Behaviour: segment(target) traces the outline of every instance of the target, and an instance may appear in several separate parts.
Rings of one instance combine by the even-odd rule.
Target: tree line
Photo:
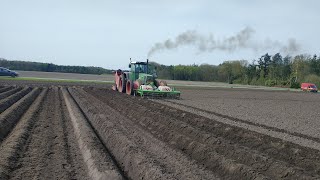
[[[97,67],[89,66],[90,67],[82,66],[70,66],[58,65],[50,63],[31,62],[25,61],[11,61],[1,58],[0,59],[0,67],[5,67],[9,69],[17,70],[32,71],[55,72],[71,73],[90,74],[99,74],[97,75],[104,74],[111,74],[112,72],[111,70],[105,69],[101,67]]]
[[[152,69],[156,69],[158,77],[164,79],[199,81],[213,81],[241,84],[285,87],[300,88],[300,83],[305,82],[315,83],[320,88],[320,57],[313,55],[314,56],[303,54],[292,57],[288,55],[284,57],[279,53],[272,55],[267,53],[249,63],[249,60],[239,60],[225,61],[218,65],[203,64],[199,65],[188,65],[166,66],[151,61]]]
[[[272,55],[266,53],[259,58],[255,59],[250,62],[247,60],[239,60],[225,61],[219,65],[201,64],[168,66],[156,63],[157,62],[150,62],[150,66],[151,71],[156,71],[159,78],[163,79],[195,81],[210,81],[252,85],[275,86],[298,88],[300,87],[300,83],[305,82],[315,83],[320,88],[320,58],[316,55],[311,56],[311,55],[304,54],[293,56],[283,56],[279,53]],[[0,58],[0,66],[16,70],[55,72],[91,74],[111,74],[113,70],[106,69],[99,67],[69,66],[56,65],[51,63],[45,63],[21,61],[11,61]]]

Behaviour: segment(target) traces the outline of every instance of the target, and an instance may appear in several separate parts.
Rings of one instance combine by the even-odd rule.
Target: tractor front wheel
[[[133,84],[131,80],[127,80],[126,85],[126,93],[129,95],[133,95],[134,91],[133,90]]]

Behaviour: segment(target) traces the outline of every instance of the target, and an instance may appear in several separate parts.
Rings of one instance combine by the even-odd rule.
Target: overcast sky
[[[188,64],[200,64],[204,63],[215,64],[221,63],[225,60],[235,59],[255,59],[267,52],[273,54],[281,50],[280,45],[286,46],[289,39],[294,39],[300,48],[290,53],[294,55],[299,53],[319,54],[320,33],[320,0],[281,0],[277,1],[263,0],[223,0],[219,1],[209,0],[164,0],[160,1],[152,0],[129,1],[85,0],[0,0],[0,57],[12,60],[20,60],[44,62],[66,65],[75,65],[98,66],[115,69],[127,67],[130,57],[136,60],[144,61],[148,56],[148,52],[154,47],[155,43],[162,43],[169,38],[171,43],[176,43],[176,37],[186,32],[195,32],[198,37],[206,38],[213,37],[217,42],[222,42],[247,28],[251,29],[250,40],[251,46],[271,42],[280,46],[262,46],[265,48],[235,48],[231,51],[218,49],[212,49],[208,51],[199,51],[199,47],[194,42],[188,43],[183,43],[170,49],[162,49],[153,53],[149,60],[167,65]],[[283,54],[289,53],[283,50]]]

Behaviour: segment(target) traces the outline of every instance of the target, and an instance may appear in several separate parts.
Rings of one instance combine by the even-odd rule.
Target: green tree
[[[271,62],[271,57],[267,52],[266,54],[260,57],[258,62],[261,70],[264,72],[259,74],[263,75],[261,76],[263,77],[259,77],[264,79],[268,74],[268,68]]]
[[[279,54],[281,53],[276,53],[278,54],[275,54],[272,58],[269,68],[269,79],[277,81],[278,80],[283,78],[282,73],[283,75],[283,60],[281,55]]]

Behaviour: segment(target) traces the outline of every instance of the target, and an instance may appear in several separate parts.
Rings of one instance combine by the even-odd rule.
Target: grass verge
[[[57,82],[74,83],[88,83],[105,84],[112,84],[113,82],[114,81],[109,81],[91,80],[85,80],[69,79],[65,79],[49,78],[45,78],[27,77],[14,77],[16,78],[10,77],[0,77],[0,80],[20,81],[29,81],[46,82]]]

